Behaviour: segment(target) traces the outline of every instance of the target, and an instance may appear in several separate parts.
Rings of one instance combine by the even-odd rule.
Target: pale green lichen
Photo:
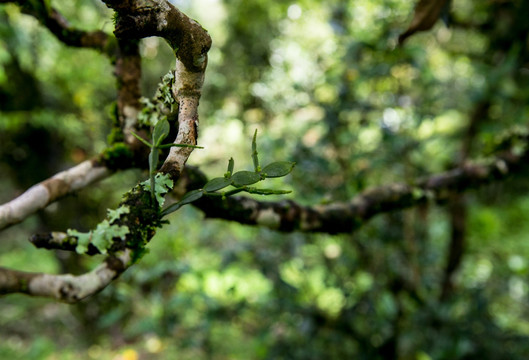
[[[129,228],[125,226],[114,224],[121,216],[130,212],[130,208],[125,205],[114,210],[110,209],[108,211],[107,219],[98,224],[95,230],[87,232],[80,232],[69,228],[67,231],[68,236],[77,238],[76,252],[80,254],[86,253],[90,244],[97,248],[100,253],[106,254],[113,244],[112,239],[117,238],[124,240],[126,235],[129,233]]]
[[[173,182],[168,174],[163,174],[159,173],[154,177],[155,183],[155,197],[159,205],[159,206],[163,206],[164,202],[165,202],[164,195],[173,188]],[[150,179],[140,183],[145,191],[151,191],[151,186]]]

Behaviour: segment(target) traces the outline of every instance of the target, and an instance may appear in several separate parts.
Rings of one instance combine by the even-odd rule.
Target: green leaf
[[[245,192],[252,193],[250,194],[267,195],[279,195],[288,194],[292,192],[293,191],[287,190],[280,190],[266,189],[262,189],[251,187],[245,188]]]
[[[154,146],[149,142],[141,137],[137,134],[135,132],[131,131],[131,134],[137,139],[143,143],[147,146],[151,148]]]
[[[228,163],[228,166],[227,171],[230,175],[229,176],[231,176],[232,173],[233,175],[234,167],[234,160],[231,156]]]
[[[265,177],[270,178],[281,177],[285,176],[291,172],[294,167],[296,163],[294,162],[282,161],[278,161],[280,162],[274,162],[266,166],[262,169],[262,173],[263,173]]]
[[[109,209],[107,211],[108,215],[107,215],[109,219],[109,223],[112,223],[121,217],[122,214],[125,214],[130,213],[130,209],[128,206],[124,205],[122,206],[121,206],[115,210]]]
[[[158,121],[155,126],[152,134],[154,146],[158,147],[157,146],[161,145],[162,141],[168,136],[170,130],[170,126],[168,121],[166,117],[164,117]]]
[[[250,185],[255,183],[261,180],[260,174],[256,173],[257,172],[243,171],[239,171],[232,175],[233,184],[238,187],[241,186]]]
[[[199,190],[193,190],[185,194],[179,202],[172,205],[168,207],[163,211],[162,212],[162,217],[176,211],[184,205],[188,204],[201,198],[204,194],[203,190],[197,189]]]
[[[157,148],[153,147],[149,155],[149,170],[150,174],[153,174],[156,170],[158,165],[159,159],[159,151]]]
[[[260,170],[258,157],[257,146],[256,144],[257,128],[254,133],[253,139],[252,142],[252,158],[255,172],[259,172]]]
[[[185,194],[179,202],[180,205],[182,206],[190,203],[199,199],[203,196],[203,191],[199,189],[195,190],[193,190]]]
[[[211,180],[205,185],[204,184],[203,190],[209,192],[213,192],[224,188],[230,185],[231,185],[232,181],[231,179],[222,177],[223,178],[219,177]]]

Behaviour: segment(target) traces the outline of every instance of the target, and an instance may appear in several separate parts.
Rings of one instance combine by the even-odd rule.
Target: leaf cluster
[[[151,149],[149,156],[149,164],[150,184],[149,188],[153,199],[157,199],[156,191],[156,171],[158,167],[160,151],[163,149],[173,147],[179,147],[202,148],[202,147],[193,145],[183,144],[162,144],[164,139],[169,135],[170,129],[169,123],[166,117],[164,117],[157,122],[152,131],[152,143],[144,139],[132,131],[133,136]],[[161,206],[164,202],[158,201]],[[172,180],[170,185],[172,188]]]
[[[272,162],[261,169],[259,162],[256,140],[257,134],[257,129],[253,135],[251,155],[254,167],[254,171],[242,171],[234,172],[234,162],[233,158],[229,158],[227,170],[223,177],[214,178],[207,182],[202,189],[193,190],[185,194],[180,201],[168,207],[162,211],[162,217],[176,211],[185,205],[193,202],[204,196],[219,196],[223,198],[242,192],[263,195],[278,195],[287,194],[291,192],[287,190],[278,190],[249,186],[269,178],[274,178],[283,177],[289,174],[295,166],[295,162],[283,161]],[[220,191],[230,186],[232,189]]]

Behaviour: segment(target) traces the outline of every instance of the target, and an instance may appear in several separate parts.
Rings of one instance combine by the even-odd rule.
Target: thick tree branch
[[[518,155],[508,152],[486,163],[467,163],[457,168],[419,180],[415,185],[394,183],[366,190],[346,203],[335,203],[327,205],[303,206],[293,201],[288,200],[277,202],[262,202],[248,197],[229,197],[223,200],[216,198],[204,197],[193,204],[204,212],[206,217],[230,220],[244,224],[265,226],[282,231],[324,232],[333,234],[350,232],[359,228],[375,215],[403,209],[427,202],[428,200],[445,201],[454,192],[464,192],[492,182],[503,180],[528,168],[529,151]],[[190,169],[192,181],[188,188],[197,188],[205,185],[206,178],[195,169]]]
[[[158,36],[164,38],[175,52],[176,57],[181,61],[186,69],[191,72],[204,72],[206,65],[208,52],[211,46],[211,39],[208,33],[196,22],[180,11],[167,0],[129,0],[125,1],[117,0],[103,0],[108,6],[118,12],[115,33],[118,38],[138,39],[153,36]]]
[[[135,149],[139,146],[141,146],[131,133],[131,130],[135,129],[137,122],[137,118],[141,108],[140,100],[141,96],[140,84],[141,76],[141,60],[138,41],[133,39],[128,39],[118,38],[118,50],[116,58],[115,70],[115,74],[117,82],[118,94],[117,98],[118,116],[119,123],[124,137],[125,143]]]
[[[117,17],[115,33],[118,39],[138,39],[150,36],[158,36],[164,38],[174,50],[176,57],[175,82],[173,88],[173,95],[179,105],[178,118],[178,134],[174,142],[180,144],[196,145],[198,118],[198,107],[207,61],[207,53],[211,46],[211,38],[205,29],[181,12],[166,0],[131,0],[125,1],[105,0],[104,2],[117,13]],[[160,171],[171,175],[174,180],[178,178],[192,150],[192,148],[172,148]]]
[[[91,184],[100,180],[110,175],[111,171],[96,160],[88,160],[67,170],[63,171],[44,181],[38,184],[33,186],[21,195],[13,200],[0,206],[0,230],[14,224],[21,222],[30,215],[46,207],[53,202],[67,195],[80,190]]]
[[[174,49],[177,58],[173,94],[179,106],[178,117],[178,134],[174,142],[181,144],[196,144],[198,120],[197,110],[207,61],[206,55],[211,45],[211,40],[205,30],[166,1],[136,1],[106,1],[108,5],[117,11],[117,26],[115,31],[120,45],[116,67],[120,93],[118,97],[118,110],[120,114],[120,125],[127,133],[134,127],[138,111],[140,61],[136,39],[154,35],[164,37]],[[155,234],[155,229],[161,225],[161,215],[159,207],[148,192],[138,185],[126,195],[121,205],[127,208],[128,212],[123,212],[118,220],[111,221],[123,231],[108,234],[111,239],[111,246],[97,249],[110,254],[104,263],[92,271],[81,276],[39,274],[23,272],[0,268],[0,293],[20,292],[32,295],[49,297],[68,302],[76,302],[101,290],[139,258],[143,252],[145,246]],[[55,199],[66,194],[78,184],[62,173],[28,190],[25,194],[0,208],[0,219],[4,219],[6,225],[20,221],[30,213],[45,206]],[[173,148],[160,171],[170,174],[173,179],[178,179],[192,148]],[[56,233],[48,236],[34,236],[31,241],[37,246],[71,250],[77,241]],[[101,178],[107,174],[108,169],[104,166],[95,178]],[[65,174],[83,178],[71,170]],[[125,141],[131,145],[126,133]],[[82,247],[75,250],[85,252]],[[91,239],[93,234],[84,235]],[[91,167],[95,162],[88,162]],[[109,222],[105,225],[110,229]],[[81,175],[87,175],[85,170]]]
[[[128,208],[127,212],[122,212],[118,218],[112,220],[113,224],[126,229],[125,234],[110,233],[111,242],[102,252],[109,254],[102,264],[88,273],[78,276],[68,274],[64,275],[56,275],[36,273],[30,273],[0,268],[0,294],[20,292],[31,295],[49,297],[70,303],[78,301],[101,290],[142,256],[146,245],[155,234],[157,227],[161,226],[160,212],[157,204],[153,203],[150,192],[144,190],[141,185],[137,185],[125,195],[120,205]],[[62,234],[52,233],[47,237],[43,236],[33,237],[33,242],[41,245],[45,242],[48,248],[57,248],[61,247],[67,250],[69,246],[77,245],[77,240],[75,236],[69,239]],[[94,251],[89,247],[88,252]],[[78,247],[75,251],[82,251]]]

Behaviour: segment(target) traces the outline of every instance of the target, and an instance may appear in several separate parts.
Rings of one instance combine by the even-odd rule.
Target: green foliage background
[[[287,234],[204,218],[198,210],[187,206],[170,217],[171,223],[158,233],[149,246],[150,253],[103,292],[75,306],[17,295],[0,298],[0,358],[11,359],[418,359],[524,359],[529,352],[528,263],[529,250],[528,187],[522,177],[467,193],[466,249],[452,298],[440,301],[440,288],[450,236],[450,208],[434,204],[377,217],[355,233],[335,236],[297,233]],[[528,5],[526,1],[452,1],[453,24],[448,28],[440,22],[431,31],[414,35],[401,47],[396,46],[397,35],[405,30],[413,12],[413,2],[401,0],[264,1],[181,0],[174,3],[208,29],[213,41],[201,105],[200,144],[206,149],[194,151],[189,161],[213,177],[225,172],[226,160],[232,155],[239,170],[251,169],[250,140],[257,127],[262,163],[284,158],[298,163],[292,176],[272,181],[278,189],[293,189],[289,197],[304,204],[346,201],[370,186],[410,181],[457,165],[465,132],[475,109],[483,106],[469,158],[482,159],[496,143],[498,136],[527,123],[529,98]],[[116,94],[111,64],[95,51],[66,48],[35,20],[10,4],[0,6],[0,201],[8,201],[28,187],[103,150],[111,124],[111,104]],[[72,229],[88,230],[105,217],[107,207],[114,208],[123,192],[147,176],[146,172],[128,170],[57,204],[2,233],[0,265],[24,270],[81,273],[99,260],[35,249],[25,240],[34,232]],[[51,1],[77,28],[112,31],[112,13],[97,1]],[[174,61],[169,47],[157,38],[142,40],[144,95],[150,96]]]

